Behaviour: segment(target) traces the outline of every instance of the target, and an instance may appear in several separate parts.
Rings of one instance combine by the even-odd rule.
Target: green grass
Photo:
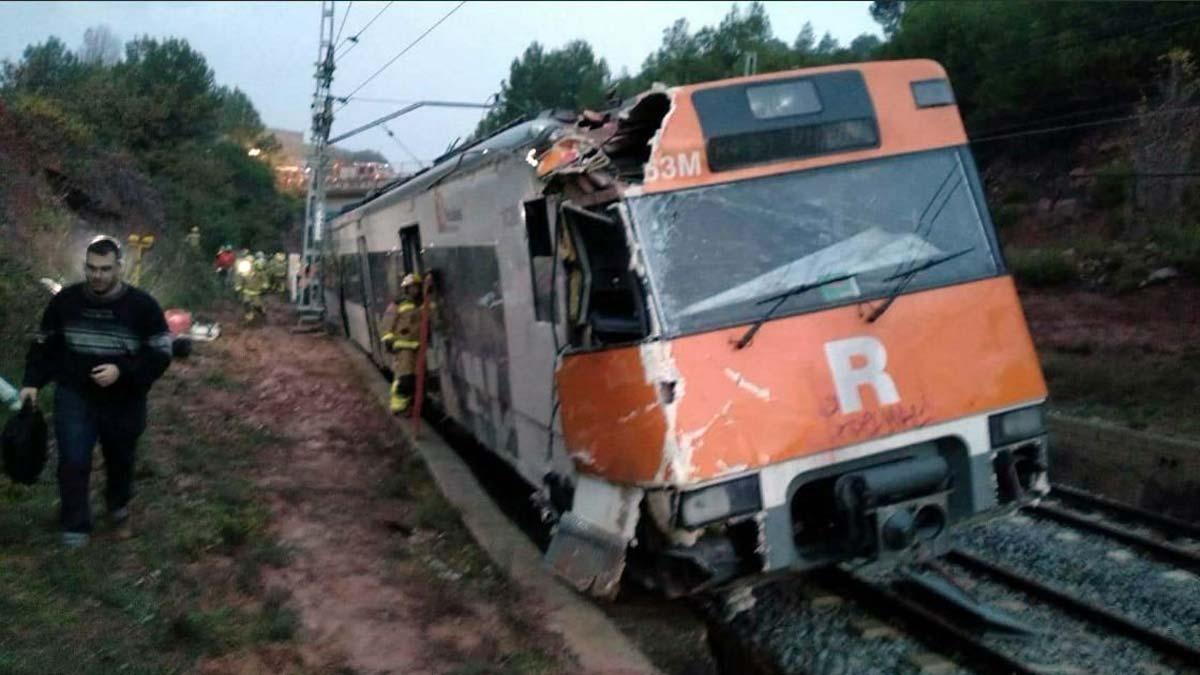
[[[1200,436],[1200,349],[1180,355],[1148,354],[1135,352],[1109,353],[1072,353],[1060,351],[1043,351],[1042,360],[1052,404],[1063,412],[1088,417],[1094,416],[1113,421],[1135,429],[1149,429],[1166,433]]]
[[[35,486],[17,486],[0,477],[0,674],[111,673],[168,673],[189,671],[199,659],[267,642],[292,640],[300,622],[286,595],[266,594],[259,576],[262,567],[283,567],[291,554],[266,533],[267,509],[246,476],[260,443],[278,439],[234,421],[224,423],[219,433],[182,407],[186,397],[170,395],[184,383],[170,372],[152,396],[150,425],[141,442],[134,513],[137,538],[122,543],[107,535],[101,516],[91,545],[72,552],[58,546],[56,490],[51,464]],[[235,573],[201,578],[194,563],[204,564],[222,558],[230,560]],[[93,477],[93,504],[99,506],[102,471]]]

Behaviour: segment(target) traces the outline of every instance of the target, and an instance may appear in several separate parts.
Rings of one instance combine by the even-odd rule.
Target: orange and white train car
[[[437,344],[442,405],[548,496],[558,518],[547,561],[582,590],[611,595],[626,572],[678,594],[744,575],[819,566],[850,558],[903,558],[937,551],[951,529],[970,519],[1042,494],[1046,487],[1045,385],[1014,286],[1004,263],[949,82],[938,63],[920,60],[830,66],[647,91],[621,107],[566,120],[541,119],[447,158],[430,172],[339,218],[341,229],[375,221],[392,238],[410,221],[422,223],[416,259],[434,260],[448,322]],[[341,235],[343,255],[368,254],[370,247]],[[485,382],[501,403],[480,399],[471,382]],[[469,346],[492,330],[485,360]],[[386,204],[404,204],[413,217],[387,216]],[[473,411],[489,407],[502,412],[481,423]],[[491,293],[478,277],[495,269]],[[461,251],[466,230],[478,234]]]

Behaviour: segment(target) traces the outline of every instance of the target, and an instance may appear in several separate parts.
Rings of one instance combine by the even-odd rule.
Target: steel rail
[[[1200,539],[1200,525],[1171,517],[1076,488],[1059,484],[1052,484],[1050,497],[1060,496],[1066,501],[1099,509],[1106,509],[1131,519],[1142,521],[1167,531],[1171,534]]]
[[[1016,571],[985,560],[960,549],[953,549],[943,559],[953,564],[996,578],[1010,586],[1059,606],[1090,621],[1133,639],[1163,653],[1184,659],[1191,665],[1200,664],[1200,649],[1108,609],[1071,595],[1063,591],[1021,574]]]
[[[964,656],[981,669],[989,672],[1009,674],[1033,675],[1043,673],[1042,669],[1035,665],[1022,661],[988,645],[950,620],[889,589],[861,578],[838,567],[833,567],[818,573],[829,581],[831,586],[843,589],[855,600],[861,603],[874,613],[894,616],[906,623],[918,625],[918,629],[909,633],[911,637],[944,654],[949,650]]]
[[[1023,507],[1025,511],[1077,528],[1097,532],[1120,542],[1140,547],[1152,554],[1176,564],[1200,572],[1200,554],[1177,545],[1165,542],[1116,526],[1098,521],[1066,509],[1042,504]]]

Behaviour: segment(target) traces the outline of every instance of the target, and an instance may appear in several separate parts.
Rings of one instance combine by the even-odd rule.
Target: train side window
[[[580,208],[568,203],[563,205],[564,236],[570,239],[562,249],[564,267],[567,271],[569,334],[572,345],[587,347],[636,341],[646,337],[649,327],[641,281],[630,268],[630,253],[623,225],[608,215]]]
[[[552,300],[553,294],[552,290],[554,257],[547,201],[544,197],[524,202],[524,217],[530,264],[533,301],[536,322],[553,322],[554,318]]]

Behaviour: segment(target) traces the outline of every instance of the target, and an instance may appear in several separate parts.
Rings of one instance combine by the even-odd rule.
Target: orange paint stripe
[[[664,177],[644,183],[639,190],[646,194],[728,182],[906,153],[965,144],[968,140],[956,105],[917,109],[910,85],[916,81],[947,78],[945,70],[936,62],[929,60],[909,60],[833,66],[782,72],[679,87],[673,90],[673,108],[650,159],[652,165],[661,167],[665,161],[677,166],[679,158],[699,153],[701,169],[697,175]],[[760,82],[843,70],[857,70],[862,73],[877,115],[881,145],[876,148],[773,163],[714,173],[709,169],[702,130],[692,100],[692,94],[697,91],[747,82]]]
[[[906,295],[876,323],[865,324],[856,305],[774,320],[764,325],[750,347],[737,351],[730,345],[745,331],[743,326],[682,337],[665,344],[678,375],[678,402],[666,407],[653,376],[658,370],[643,363],[643,348],[631,347],[566,356],[558,374],[565,438],[580,471],[620,483],[685,484],[719,476],[734,467],[755,468],[1046,397],[1046,388],[1011,278],[1003,277]],[[886,373],[894,382],[899,401],[883,401],[871,386],[858,387],[863,410],[847,413],[841,409],[825,345],[852,337],[876,340],[886,349]]]

